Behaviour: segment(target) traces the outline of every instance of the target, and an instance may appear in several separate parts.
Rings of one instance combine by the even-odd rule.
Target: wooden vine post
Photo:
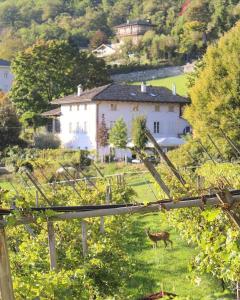
[[[57,262],[56,245],[55,234],[54,230],[54,226],[53,222],[48,221],[47,223],[48,237],[49,250],[50,260],[50,269],[52,270],[56,270],[57,268]]]
[[[237,300],[240,300],[240,282],[237,282],[236,286]]]
[[[0,299],[3,300],[14,300],[13,286],[12,282],[10,266],[9,257],[7,246],[6,235],[4,226],[1,226],[0,229]]]
[[[106,190],[106,204],[110,204],[111,200],[111,186],[109,185],[107,185]],[[104,217],[100,217],[100,232],[103,233],[104,233]]]
[[[83,220],[81,224],[82,224],[82,242],[83,256],[86,257],[88,253],[87,237],[87,222]]]

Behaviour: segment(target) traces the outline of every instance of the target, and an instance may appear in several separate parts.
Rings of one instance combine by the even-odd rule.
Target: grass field
[[[176,85],[177,94],[184,96],[188,95],[187,94],[187,85],[186,87],[187,79],[187,75],[185,74],[177,76],[164,78],[156,79],[148,81],[147,82],[148,85],[157,86],[161,86],[166,87],[170,89],[172,89],[172,84],[175,83]],[[142,83],[138,82],[136,82],[132,84],[136,84],[139,85]]]
[[[137,241],[133,246],[131,242],[127,250],[128,254],[137,261],[137,270],[129,281],[128,285],[129,299],[139,299],[143,296],[160,291],[163,287],[164,291],[172,292],[182,297],[182,299],[195,300],[214,300],[233,299],[233,295],[226,293],[223,297],[220,281],[215,280],[209,276],[201,276],[201,281],[199,285],[196,284],[189,279],[189,274],[188,267],[189,263],[196,252],[193,246],[187,245],[181,238],[179,234],[171,225],[168,221],[166,214],[161,213],[138,215],[132,216],[134,224],[133,230],[129,238]],[[135,199],[140,202],[145,202],[154,201],[157,194],[152,178],[146,174],[140,174],[134,175],[127,175],[126,182],[134,189],[137,194]],[[165,249],[163,244],[159,243],[158,249],[152,249],[152,244],[147,237],[145,231],[146,227],[153,231],[166,230],[170,232],[173,243],[173,248]],[[140,171],[144,170],[141,165],[131,166],[133,165],[109,164],[104,170],[106,174],[128,172],[136,170]]]

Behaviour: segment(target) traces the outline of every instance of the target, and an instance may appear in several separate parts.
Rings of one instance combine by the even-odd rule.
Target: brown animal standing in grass
[[[156,233],[150,233],[150,230],[148,229],[146,229],[147,236],[148,236],[150,240],[154,243],[153,246],[153,248],[157,248],[157,242],[162,240],[164,242],[165,246],[165,248],[167,247],[168,243],[170,243],[172,247],[172,241],[169,239],[170,233],[165,231],[161,231]]]

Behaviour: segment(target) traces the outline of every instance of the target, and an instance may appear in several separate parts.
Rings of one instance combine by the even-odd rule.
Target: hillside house
[[[116,26],[115,27],[116,35],[120,43],[121,42],[125,42],[123,41],[127,38],[131,38],[133,43],[134,44],[138,44],[138,43],[140,39],[147,31],[152,30],[155,28],[155,24],[154,26],[150,21],[151,20],[138,20],[134,21],[127,21],[127,23]]]
[[[0,90],[2,90],[4,92],[8,92],[11,88],[13,80],[13,74],[11,73],[10,66],[10,62],[3,60],[0,59]]]
[[[116,52],[119,48],[121,44],[119,43],[115,44],[103,44],[98,47],[91,52],[97,57],[102,58],[110,56],[116,53]]]
[[[52,104],[60,106],[59,108],[43,113],[43,116],[54,119],[52,125],[48,129],[59,135],[63,147],[77,149],[81,149],[96,150],[100,153],[109,154],[109,147],[102,149],[98,146],[97,135],[99,127],[104,117],[106,125],[109,129],[113,126],[116,120],[122,117],[127,125],[129,138],[129,142],[128,146],[131,147],[131,132],[132,120],[139,115],[146,117],[148,127],[160,145],[167,150],[178,146],[184,143],[182,135],[190,130],[189,125],[186,120],[182,118],[182,114],[184,106],[189,103],[187,98],[177,95],[173,88],[173,92],[166,88],[162,87],[151,87],[144,84],[140,86],[116,84],[112,83],[107,85],[84,91],[79,86],[76,94],[63,97],[52,102]],[[129,150],[125,154],[130,155]]]

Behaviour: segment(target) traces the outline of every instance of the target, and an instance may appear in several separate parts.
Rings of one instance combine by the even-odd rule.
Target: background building
[[[116,26],[115,25],[116,35],[119,41],[120,42],[124,41],[127,38],[131,38],[133,43],[133,44],[137,44],[142,36],[147,32],[147,31],[152,30],[156,27],[149,21],[151,20],[138,20],[134,21],[127,21],[127,23]]]
[[[2,90],[4,92],[8,92],[11,88],[13,80],[13,74],[11,73],[10,66],[10,62],[3,60],[0,59],[0,90]]]

